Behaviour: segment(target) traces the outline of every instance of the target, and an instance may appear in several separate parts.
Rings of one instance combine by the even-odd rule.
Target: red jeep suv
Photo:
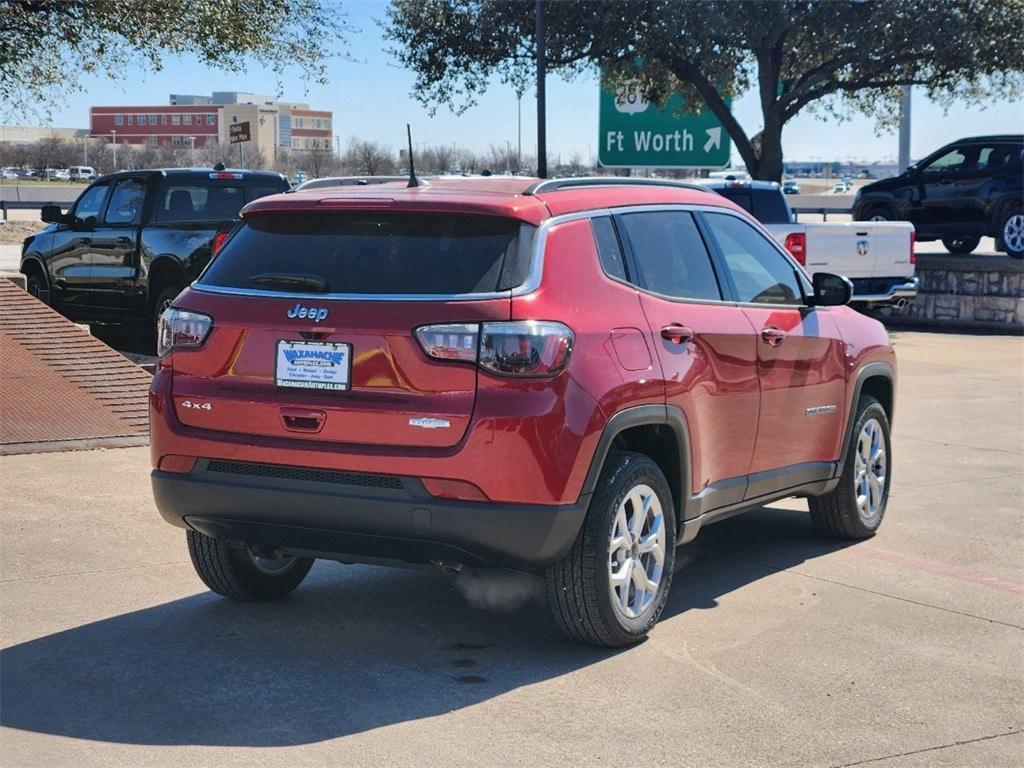
[[[573,639],[617,647],[638,641],[654,626],[668,599],[676,545],[691,541],[701,526],[787,496],[807,496],[813,521],[835,537],[866,538],[880,525],[889,491],[895,357],[882,325],[849,309],[850,282],[833,274],[807,275],[752,217],[716,193],[681,183],[638,179],[529,180],[493,177],[304,192],[266,197],[245,206],[240,224],[208,267],[161,318],[159,363],[150,394],[154,495],[161,515],[186,531],[193,566],[210,589],[237,600],[268,600],[286,595],[302,581],[316,557],[348,562],[430,564],[448,569],[502,567],[542,574],[556,623]]]

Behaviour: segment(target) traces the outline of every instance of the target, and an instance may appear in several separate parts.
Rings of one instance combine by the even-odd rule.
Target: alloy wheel
[[[609,592],[612,604],[616,612],[626,619],[634,619],[641,615],[654,603],[663,577],[666,549],[664,512],[658,495],[648,484],[638,484],[629,491],[620,503],[612,520],[608,561]]]
[[[1014,252],[1020,252],[1024,251],[1024,213],[1017,213],[1010,216],[1006,221],[1004,225],[1002,238],[1008,249]]]
[[[857,508],[863,520],[868,521],[872,520],[880,514],[885,497],[885,488],[887,480],[887,462],[884,433],[881,425],[877,419],[872,418],[865,422],[858,437],[855,459],[854,486]]]
[[[252,547],[247,547],[248,554],[255,568],[262,573],[273,576],[280,575],[290,570],[300,558],[291,556],[281,558],[268,556],[260,550]]]

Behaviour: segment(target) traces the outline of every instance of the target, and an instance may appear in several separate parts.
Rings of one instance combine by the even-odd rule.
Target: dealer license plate
[[[275,382],[278,386],[310,389],[347,390],[350,384],[351,345],[343,343],[279,340],[277,346],[275,373]]]

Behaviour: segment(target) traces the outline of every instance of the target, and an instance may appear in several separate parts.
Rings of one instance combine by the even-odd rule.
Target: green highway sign
[[[677,116],[683,104],[680,96],[670,97],[664,108],[660,109],[645,99],[635,83],[625,83],[613,91],[602,89],[600,96],[598,163],[604,167],[724,168],[730,165],[731,147],[729,138],[718,119],[708,110]]]

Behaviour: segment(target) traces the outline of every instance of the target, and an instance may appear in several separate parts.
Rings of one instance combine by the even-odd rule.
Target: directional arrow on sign
[[[712,147],[717,148],[721,147],[721,137],[722,127],[716,127],[705,130],[709,138],[705,143],[703,147],[705,153],[709,152]]]

